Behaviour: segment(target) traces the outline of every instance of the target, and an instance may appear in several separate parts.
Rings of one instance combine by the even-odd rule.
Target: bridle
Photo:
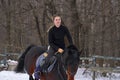
[[[62,62],[62,67],[63,67],[63,69],[66,73],[67,76],[68,76],[68,69],[67,68],[68,68],[68,65],[65,66],[65,64],[64,64],[65,62],[63,61],[63,58],[62,55],[60,56],[60,60]],[[61,72],[60,71],[59,63],[58,63],[58,73],[62,79],[62,80],[65,80]],[[69,74],[70,76],[74,76],[75,75],[76,71],[73,71],[71,72],[71,70],[69,71]],[[55,55],[60,54],[58,52],[55,52]],[[67,51],[65,50],[64,52]],[[72,51],[74,51],[73,49]],[[64,54],[64,53],[63,53]],[[66,66],[67,66],[67,67]]]
[[[70,72],[68,69],[68,65],[65,66],[63,59],[62,55],[61,57],[60,55],[60,60],[62,63],[62,67],[66,74],[67,76],[71,75],[69,76],[74,76],[76,72],[77,71],[72,71],[72,73],[70,69]],[[58,67],[59,74],[62,79],[63,80],[65,80],[62,74],[59,69]],[[59,64],[58,62],[58,66],[59,68]],[[69,71],[69,75],[68,75],[68,73]]]

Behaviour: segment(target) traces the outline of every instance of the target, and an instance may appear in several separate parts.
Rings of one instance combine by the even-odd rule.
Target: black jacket
[[[57,49],[60,48],[64,49],[65,47],[64,37],[67,36],[67,38],[69,42],[69,44],[73,44],[72,38],[69,31],[68,31],[67,27],[61,25],[58,29],[56,26],[53,26],[49,31],[49,35],[48,36],[49,40],[49,44],[55,51],[59,50]]]

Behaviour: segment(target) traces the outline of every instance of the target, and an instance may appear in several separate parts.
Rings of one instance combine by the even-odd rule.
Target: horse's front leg
[[[46,80],[46,76],[44,75],[47,75],[42,73],[40,76],[40,80]]]
[[[74,80],[74,76],[72,75],[71,74],[68,70],[67,73],[67,75],[68,79],[66,80]]]
[[[66,74],[67,72],[67,80],[74,80],[74,77],[77,71],[78,67],[75,67],[73,72],[72,68],[69,66],[68,66],[67,70]]]
[[[29,75],[29,80],[34,80],[32,74],[30,77]]]

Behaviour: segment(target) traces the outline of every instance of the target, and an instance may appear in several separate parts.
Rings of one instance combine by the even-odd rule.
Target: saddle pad
[[[53,70],[51,69],[53,69],[55,64],[57,60],[58,59],[54,56],[53,55],[50,59],[51,61],[51,58],[53,62],[51,63],[47,70],[42,70],[42,72],[49,72]],[[36,62],[36,67],[40,66],[38,65],[42,66],[45,62],[45,58],[43,54],[41,54],[38,58]]]

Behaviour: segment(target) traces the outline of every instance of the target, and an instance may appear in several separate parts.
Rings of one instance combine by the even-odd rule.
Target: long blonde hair
[[[55,17],[60,17],[61,19],[61,25],[65,25],[63,21],[61,16],[59,15],[54,15],[51,17],[52,21],[54,21]],[[52,23],[50,27],[48,28],[47,32],[49,32],[49,31],[53,26],[54,28],[54,23]]]

